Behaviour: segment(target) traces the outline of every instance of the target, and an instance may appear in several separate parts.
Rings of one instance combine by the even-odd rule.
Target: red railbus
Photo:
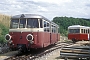
[[[82,40],[86,41],[90,40],[90,27],[86,26],[76,25],[71,25],[73,26],[69,26],[68,29],[68,39],[72,40],[74,42],[78,41],[82,41]]]
[[[55,43],[59,41],[57,40],[60,40],[60,33],[59,35],[58,30],[59,26],[53,22],[52,22],[46,18],[40,15],[32,14],[19,14],[21,15],[16,15],[11,17],[10,27],[9,32],[9,34],[7,34],[6,33],[5,38],[8,42],[9,47],[13,49],[25,50],[26,49],[27,50],[31,48],[36,48],[34,49],[39,48],[43,48]]]

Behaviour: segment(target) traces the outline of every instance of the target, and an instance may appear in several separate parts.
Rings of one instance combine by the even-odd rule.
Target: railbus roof
[[[42,16],[37,14],[21,14],[19,15],[15,15],[11,17],[11,19],[15,19],[24,18],[38,18],[43,19],[47,21],[56,26],[59,27],[56,23],[53,22]]]
[[[86,29],[90,29],[90,27],[86,26],[76,25],[71,25],[73,26],[69,26],[68,29],[81,29],[79,28]]]

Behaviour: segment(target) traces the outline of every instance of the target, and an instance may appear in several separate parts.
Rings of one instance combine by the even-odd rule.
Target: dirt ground
[[[0,54],[0,60],[3,60],[10,57],[11,56],[13,56],[19,52],[15,51],[11,51],[13,52],[9,52],[4,54]]]

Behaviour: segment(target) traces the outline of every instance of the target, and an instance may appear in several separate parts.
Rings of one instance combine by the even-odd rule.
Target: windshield
[[[27,19],[27,28],[39,28],[39,26],[38,19]]]
[[[12,22],[11,23],[10,28],[18,28],[19,20],[20,19],[14,19],[10,21]]]
[[[34,18],[27,19],[23,18],[25,19],[12,19],[11,22],[10,28],[39,28],[39,24],[38,19]]]
[[[20,28],[25,28],[26,24],[26,19],[20,19],[19,29]]]
[[[69,33],[80,33],[80,29],[69,29]]]

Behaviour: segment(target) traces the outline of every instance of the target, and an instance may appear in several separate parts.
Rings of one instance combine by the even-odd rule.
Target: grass
[[[6,15],[0,14],[0,43],[4,43],[5,41],[5,37],[4,39],[5,34],[9,33],[8,32],[10,22],[10,18],[12,17]]]

